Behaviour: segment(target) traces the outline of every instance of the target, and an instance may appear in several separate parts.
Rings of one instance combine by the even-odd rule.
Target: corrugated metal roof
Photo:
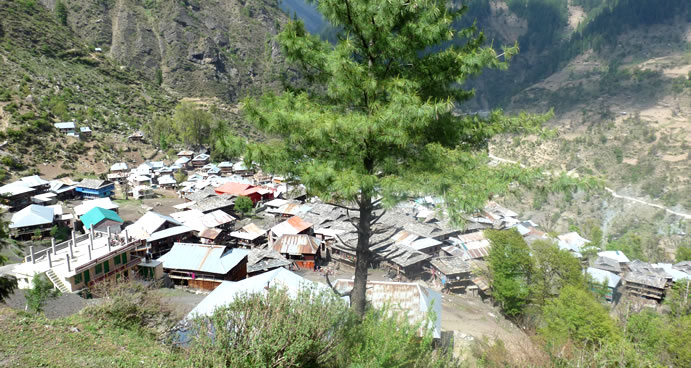
[[[580,252],[582,247],[587,243],[591,242],[586,239],[581,237],[577,232],[572,232],[564,234],[558,236],[558,245],[560,249],[564,249],[569,250],[575,252]]]
[[[128,170],[128,165],[124,162],[119,162],[114,164],[110,167],[110,171],[119,171]]]
[[[58,123],[55,123],[54,126],[58,129],[75,129],[75,122],[62,122]]]
[[[329,290],[325,285],[315,283],[304,278],[292,272],[282,268],[273,270],[238,282],[232,282],[224,281],[217,287],[192,310],[184,319],[188,320],[198,317],[211,315],[216,309],[231,303],[238,297],[242,295],[258,293],[266,293],[268,287],[277,287],[285,289],[291,297],[295,297],[300,290],[304,288],[308,288],[316,291]]]
[[[620,281],[621,277],[611,272],[591,267],[588,267],[586,272],[591,276],[592,276],[594,280],[600,283],[607,281],[608,287],[612,288],[616,288]]]
[[[134,223],[126,227],[125,231],[128,231],[128,235],[137,239],[143,240],[150,237],[161,228],[164,224],[169,223],[176,226],[184,225],[182,223],[172,217],[161,214],[154,211],[148,211]]]
[[[116,203],[112,202],[110,198],[96,198],[98,199],[88,200],[83,202],[79,205],[74,208],[75,213],[78,217],[84,214],[94,207],[100,207],[106,209],[113,210],[119,207]]]
[[[147,242],[151,242],[166,238],[168,237],[175,236],[187,233],[191,233],[193,230],[185,226],[176,226],[170,228],[155,232],[150,237],[146,239]]]
[[[282,235],[273,245],[273,249],[282,254],[298,255],[309,254],[316,254],[319,250],[321,243],[321,241],[311,236],[304,234],[293,235],[291,234]]]
[[[80,182],[76,184],[77,187],[92,189],[98,189],[112,184],[112,183],[106,180],[92,179],[84,179]]]
[[[626,255],[621,251],[615,250],[617,251],[606,251],[598,252],[597,254],[598,256],[612,259],[620,263],[626,263],[630,262],[630,261]]]
[[[249,250],[238,248],[228,249],[224,246],[216,245],[208,245],[185,243],[175,243],[170,251],[157,260],[163,262],[163,267],[167,269],[173,269],[202,272],[224,275],[247,258]]]
[[[205,239],[214,240],[221,234],[222,230],[214,228],[206,228],[199,232],[198,237],[201,238]]]
[[[19,182],[21,182],[24,186],[31,187],[35,187],[44,185],[49,184],[49,182],[41,178],[37,175],[31,175],[33,176],[28,176],[20,178]]]
[[[275,226],[271,228],[272,232],[279,237],[285,234],[298,234],[305,230],[309,229],[313,225],[310,223],[305,221],[301,218],[297,216],[293,216],[287,220],[282,222]]]
[[[123,222],[122,218],[115,212],[111,210],[105,209],[99,207],[95,207],[90,210],[85,214],[80,217],[80,219],[87,230],[103,221],[107,219],[112,221],[119,222],[121,225]]]
[[[431,321],[427,327],[433,329],[433,335],[436,339],[441,337],[442,303],[441,293],[435,291],[414,283],[383,282],[377,281],[368,281],[366,287],[366,299],[376,308],[388,307],[390,311],[400,313],[407,317],[407,321],[414,325],[418,324],[427,318],[429,311],[433,311],[437,320]],[[350,280],[338,279],[334,284],[334,288],[340,292],[345,292],[352,290],[354,281]]]
[[[248,224],[242,227],[242,231],[237,231],[231,232],[230,236],[237,238],[251,241],[256,239],[262,236],[266,235],[267,231],[260,228],[253,223]]]
[[[9,228],[19,228],[49,224],[53,222],[54,216],[53,208],[32,204],[19,211],[12,216]]]
[[[0,195],[7,195],[12,196],[32,192],[36,190],[32,188],[27,187],[22,184],[18,182],[14,182],[0,187]]]

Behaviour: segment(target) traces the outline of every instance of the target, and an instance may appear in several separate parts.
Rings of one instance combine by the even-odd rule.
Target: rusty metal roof
[[[246,240],[254,240],[264,235],[266,235],[267,231],[260,228],[253,223],[251,223],[246,225],[241,228],[242,231],[235,231],[230,234],[233,237]]]
[[[311,254],[316,254],[319,250],[321,243],[320,239],[304,234],[299,234],[295,235],[291,234],[282,235],[273,245],[273,249],[282,254],[296,255]]]
[[[285,234],[298,234],[305,230],[306,230],[313,226],[313,224],[305,221],[301,218],[297,216],[293,216],[287,220],[282,222],[275,226],[271,228],[271,231],[279,237]]]

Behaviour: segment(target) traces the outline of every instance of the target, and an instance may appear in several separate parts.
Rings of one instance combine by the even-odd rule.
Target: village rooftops
[[[171,226],[178,226],[183,225],[182,223],[172,217],[161,214],[154,211],[148,211],[134,223],[126,227],[126,229],[131,237],[142,240],[148,238],[158,231],[168,222]]]
[[[470,263],[466,262],[460,257],[448,256],[450,257],[439,257],[433,258],[430,262],[435,268],[445,275],[449,276],[452,275],[466,274],[471,272],[471,268]]]
[[[596,254],[600,257],[605,257],[616,261],[620,263],[626,263],[630,262],[627,256],[621,251],[603,251]]]
[[[15,196],[23,194],[27,194],[35,191],[35,189],[24,185],[18,182],[13,182],[0,187],[0,195],[5,196]]]
[[[110,171],[124,171],[128,170],[128,165],[124,162],[114,163],[110,168]]]
[[[113,184],[109,180],[89,179],[84,179],[76,185],[78,187],[92,189],[99,189]]]
[[[319,252],[319,247],[322,245],[320,240],[306,234],[285,234],[275,241],[273,245],[274,250],[282,254],[286,254],[298,256],[305,254],[315,254]]]
[[[155,232],[148,238],[146,240],[147,243],[149,243],[170,237],[185,234],[190,233],[194,230],[186,226],[175,226],[166,229]]]
[[[175,166],[176,165],[183,166],[187,164],[187,163],[191,161],[192,160],[188,157],[181,157],[174,161]]]
[[[231,162],[225,161],[218,164],[218,168],[231,168],[233,167],[233,163]]]
[[[47,207],[31,204],[13,215],[9,227],[10,229],[14,229],[37,226],[45,225],[53,223],[54,219],[54,209],[51,207]]]
[[[254,223],[250,223],[242,227],[240,231],[235,231],[231,232],[230,236],[236,238],[251,241],[266,235],[267,231],[260,228]]]
[[[59,123],[55,123],[54,126],[59,130],[75,130],[76,128],[75,122],[61,122]]]
[[[441,338],[442,306],[442,298],[439,292],[423,287],[415,283],[407,283],[376,281],[368,281],[366,287],[366,299],[376,308],[388,307],[390,312],[396,312],[401,313],[401,316],[414,325],[420,323],[428,318],[430,310],[434,312],[435,320],[430,322],[427,327],[432,329],[432,334],[434,338]],[[338,279],[334,284],[334,288],[342,293],[347,292],[353,289],[354,281],[352,280]]]
[[[266,293],[268,288],[275,287],[284,289],[292,297],[297,296],[298,292],[303,289],[310,289],[316,292],[329,290],[327,286],[310,281],[292,272],[282,268],[280,268],[236,282],[224,281],[217,287],[192,310],[184,319],[190,320],[196,317],[211,316],[215,310],[231,303],[239,296],[258,293],[262,294]]]
[[[285,234],[298,234],[312,227],[311,223],[305,221],[297,216],[293,216],[287,220],[282,222],[275,226],[270,229],[275,235],[279,237]]]
[[[182,150],[177,153],[177,156],[185,157],[186,156],[192,156],[194,155],[194,151],[188,150]]]
[[[253,248],[248,255],[248,261],[247,270],[248,274],[263,271],[267,271],[275,268],[287,266],[292,263],[286,259],[277,251],[269,249],[265,249]]]
[[[214,196],[195,201],[196,203],[188,208],[192,209],[196,209],[201,211],[205,213],[230,207],[234,204],[235,200],[236,199],[229,195],[222,195],[218,196]]]
[[[591,267],[587,267],[587,272],[593,279],[595,281],[599,283],[607,283],[607,286],[613,289],[617,287],[620,283],[621,277],[611,272]]]
[[[222,275],[226,274],[246,258],[249,253],[249,250],[238,248],[228,249],[224,246],[218,245],[209,245],[186,243],[175,243],[170,251],[159,258],[158,260],[163,262],[163,267],[167,269],[172,269],[203,272]]]
[[[123,220],[116,212],[98,207],[94,207],[86,213],[87,214],[82,215],[80,219],[84,226],[87,230],[105,220],[110,220],[122,224]]]
[[[80,127],[80,131],[81,133],[85,133],[87,134],[92,132],[92,131],[89,127],[83,126],[84,127]]]
[[[33,176],[22,177],[19,181],[23,186],[34,188],[43,186],[47,186],[51,183],[41,178],[37,175],[31,175]]]
[[[109,198],[99,198],[97,199],[87,200],[82,203],[74,208],[75,213],[79,218],[90,210],[95,207],[100,207],[106,209],[112,210],[116,210],[119,206],[115,203]]]
[[[210,155],[203,153],[196,156],[191,160],[194,161],[205,161],[209,160],[210,156]]]

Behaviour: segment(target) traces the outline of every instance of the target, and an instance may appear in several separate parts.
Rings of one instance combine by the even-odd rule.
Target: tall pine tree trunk
[[[371,258],[371,253],[369,246],[371,232],[370,225],[370,221],[373,209],[371,197],[369,194],[362,194],[359,208],[358,241],[356,251],[356,258],[354,283],[351,295],[351,305],[356,314],[363,316],[365,312],[366,304],[366,287],[368,275],[368,268]]]

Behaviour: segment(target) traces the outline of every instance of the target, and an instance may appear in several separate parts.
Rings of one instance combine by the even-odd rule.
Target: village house
[[[59,123],[55,123],[54,125],[57,130],[61,133],[70,136],[75,136],[77,135],[75,122],[61,122]]]
[[[50,231],[54,223],[54,208],[32,204],[19,211],[12,216],[10,224],[9,223],[10,236],[14,238],[27,238],[32,236],[38,232],[38,233],[42,234]]]
[[[191,160],[191,158],[185,157],[179,157],[175,162],[174,160],[174,165],[176,165],[182,169],[184,169],[188,168]]]
[[[665,290],[668,285],[668,275],[661,269],[655,267],[648,263],[637,260],[628,263],[629,270],[622,276],[624,289],[630,295],[652,300],[661,303],[665,295]]]
[[[14,182],[0,187],[0,198],[3,204],[9,207],[9,210],[13,212],[25,207],[31,203],[31,197],[38,192],[34,188],[28,187],[16,182]]]
[[[80,129],[79,135],[81,139],[83,139],[87,140],[92,137],[92,130],[87,126],[81,126]]]
[[[266,241],[267,231],[258,227],[255,223],[251,223],[242,227],[240,230],[231,232],[229,237],[234,241],[236,246],[242,246],[252,248],[256,247],[262,244]]]
[[[571,252],[574,256],[578,258],[582,258],[582,250],[585,245],[591,241],[582,237],[576,232],[570,232],[562,235],[558,235],[558,247],[563,250],[567,250]]]
[[[247,272],[249,277],[255,276],[262,273],[268,272],[275,269],[283,267],[287,267],[292,263],[275,250],[254,248],[249,251],[248,258]]]
[[[95,231],[105,232],[109,232],[117,234],[121,233],[121,228],[124,222],[120,216],[116,212],[98,207],[94,207],[79,218],[84,227],[85,231],[89,231],[93,227]]]
[[[115,189],[114,183],[107,180],[89,179],[84,179],[75,185],[76,187],[75,191],[78,196],[82,198],[105,198],[110,197],[114,195]]]
[[[213,212],[219,210],[224,212],[230,214],[234,213],[234,208],[235,198],[229,195],[213,195],[200,200],[195,201],[193,205],[189,206],[189,209],[195,209],[205,213]]]
[[[394,235],[393,239],[396,244],[403,245],[426,254],[434,256],[438,255],[441,249],[442,242],[431,238],[423,237],[406,230],[402,230]]]
[[[200,168],[209,163],[210,155],[203,153],[196,155],[191,161],[191,165],[196,169]]]
[[[239,281],[245,279],[247,274],[247,262],[248,250],[237,248],[227,250],[225,246],[182,243],[175,243],[169,252],[157,259],[163,263],[163,269],[175,283],[204,290],[213,290],[224,281]]]
[[[239,175],[244,177],[248,176],[252,176],[254,173],[254,171],[246,166],[244,162],[244,161],[241,160],[233,164],[233,168],[232,170],[234,174]]]
[[[279,253],[294,264],[298,268],[311,270],[316,268],[319,264],[321,256],[320,251],[321,245],[321,241],[312,236],[305,234],[284,234],[277,239],[274,243],[272,249]]]
[[[55,193],[47,192],[49,193],[44,193],[32,196],[31,199],[32,203],[45,206],[50,205],[56,204],[58,200],[56,195]]]
[[[292,235],[302,234],[313,235],[312,228],[313,224],[305,221],[301,218],[297,216],[294,216],[276,225],[270,229],[269,234],[269,245],[272,247],[275,240],[282,236],[287,234]]]
[[[144,241],[150,238],[157,232],[171,228],[184,225],[182,223],[169,216],[164,215],[154,211],[148,211],[132,224],[126,227],[125,229],[132,238]],[[154,254],[162,253],[168,250],[172,244],[166,249],[150,249],[149,253]]]
[[[139,254],[144,253],[154,259],[164,254],[170,250],[175,243],[181,243],[188,242],[194,239],[193,229],[183,225],[181,226],[174,226],[163,230],[157,231],[150,235],[145,241],[145,246],[136,249]]]
[[[221,172],[223,175],[232,174],[233,170],[233,163],[226,161],[219,163],[217,167],[221,170]]]
[[[390,313],[395,313],[401,318],[413,325],[423,323],[429,316],[430,312],[434,312],[435,319],[425,327],[431,330],[432,336],[436,339],[441,339],[442,303],[441,293],[414,283],[386,282],[382,281],[368,281],[366,285],[366,300],[375,308],[380,309],[386,307]],[[352,290],[355,282],[352,280],[338,279],[333,285],[334,289],[341,293],[346,293]],[[424,331],[422,329],[418,332],[422,335]]]
[[[177,153],[177,157],[180,158],[186,158],[190,160],[192,159],[194,155],[194,151],[188,150],[182,150]]]
[[[278,217],[282,217],[286,218],[298,215],[302,215],[310,211],[311,207],[308,205],[297,203],[290,202],[280,199],[277,201],[281,201],[288,202],[276,208],[272,208],[272,206],[269,206],[268,203],[276,203],[277,199],[275,199],[268,202],[267,203],[268,208],[267,208],[266,212],[274,215]]]
[[[228,237],[235,219],[234,217],[220,210],[213,211],[205,214],[198,210],[189,210],[178,212],[171,214],[171,217],[181,222],[186,226],[195,231],[195,235],[201,239],[203,243],[208,242],[213,245],[213,241],[224,241]]]
[[[591,267],[587,267],[586,273],[590,276],[592,281],[597,283],[602,286],[596,286],[591,283],[591,288],[593,291],[597,291],[596,287],[606,287],[606,290],[604,294],[605,299],[609,302],[617,301],[619,298],[618,288],[620,284],[621,277],[614,273],[601,269]]]
[[[24,186],[32,188],[36,190],[37,194],[45,193],[49,191],[50,187],[50,182],[45,180],[41,178],[37,175],[31,175],[33,176],[28,176],[20,178],[18,182],[19,183]]]
[[[58,200],[66,200],[75,198],[75,193],[76,187],[61,180],[51,180],[49,190],[52,193],[56,194]]]
[[[486,258],[489,254],[491,246],[490,242],[485,236],[483,231],[470,232],[472,233],[463,234],[450,238],[449,241],[454,245],[463,251],[463,260],[477,260]]]
[[[166,175],[159,177],[157,180],[158,185],[162,188],[169,189],[173,189],[178,186],[177,185],[177,181],[170,175]]]
[[[116,182],[120,182],[127,178],[129,169],[127,164],[124,162],[114,163],[110,168],[110,171],[107,177],[108,180]]]
[[[459,257],[443,256],[441,257],[433,258],[430,262],[433,272],[433,279],[438,280],[441,286],[442,290],[448,291],[454,293],[464,292],[466,288],[472,284],[471,277],[471,265]]]
[[[104,280],[130,276],[132,271],[140,261],[139,257],[134,257],[131,253],[136,245],[136,241],[129,241],[123,238],[98,232],[77,236],[73,232],[71,240],[58,244],[52,243],[51,247],[35,253],[32,248],[24,263],[20,264],[12,270],[13,275],[17,278],[19,287],[23,289],[30,288],[33,275],[45,273],[58,290],[64,293],[74,293],[91,287]]]
[[[133,199],[137,200],[142,199],[154,198],[157,196],[156,195],[151,186],[145,185],[135,185],[135,186],[131,188],[130,193]]]

